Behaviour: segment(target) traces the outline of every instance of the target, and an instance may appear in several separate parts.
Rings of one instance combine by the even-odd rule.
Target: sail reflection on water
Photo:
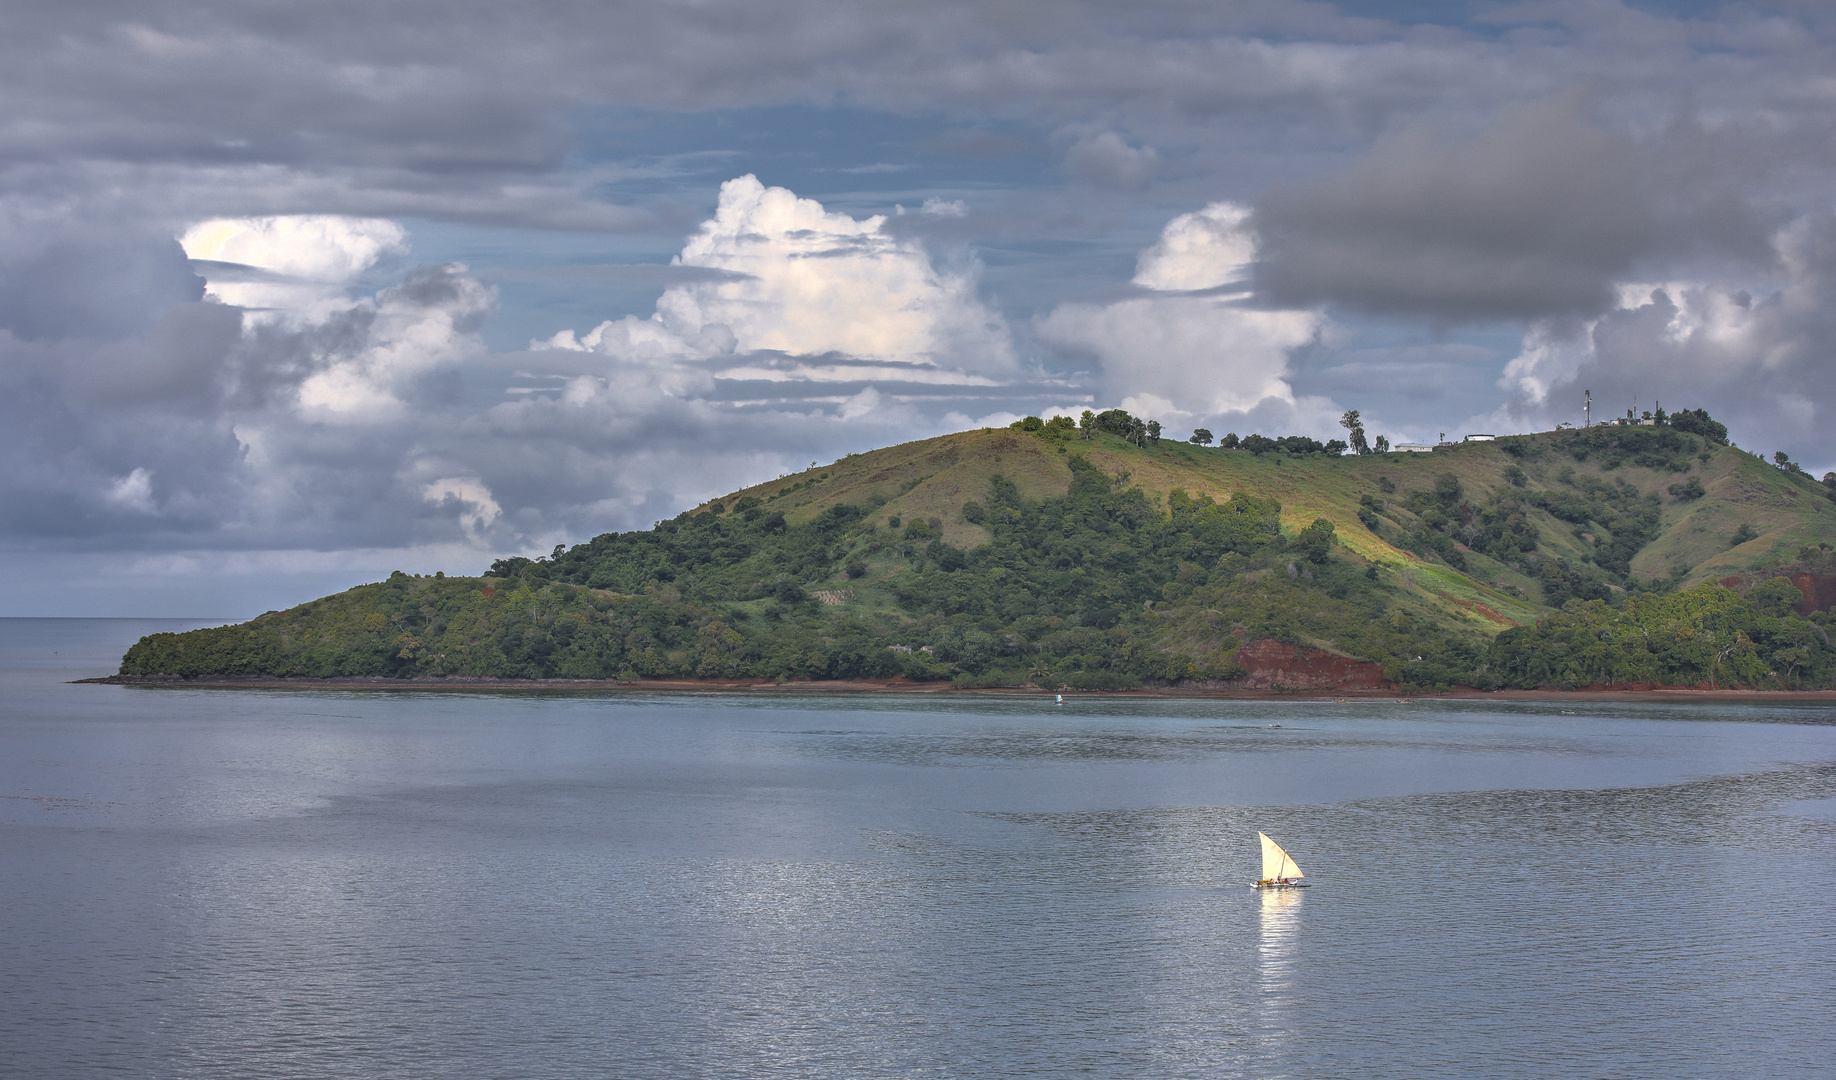
[[[1293,1014],[1293,1008],[1300,993],[1300,934],[1304,891],[1291,889],[1260,889],[1255,892],[1259,901],[1256,991],[1253,996],[1253,1020],[1252,1037],[1258,1058],[1263,1061],[1284,1059],[1292,1050],[1288,1043],[1295,1035],[1298,1022]]]
[[[1256,891],[1260,902],[1258,962],[1262,986],[1266,990],[1285,986],[1296,963],[1299,942],[1301,907],[1305,893],[1298,890],[1264,889]]]

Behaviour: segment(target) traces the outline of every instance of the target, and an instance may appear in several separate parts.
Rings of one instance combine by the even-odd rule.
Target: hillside
[[[1678,427],[1601,427],[1446,446],[1431,453],[1253,453],[1056,426],[1038,430],[975,430],[861,454],[716,499],[642,533],[607,534],[540,560],[501,559],[483,579],[401,576],[228,628],[146,638],[123,659],[124,675],[401,675],[948,679],[958,684],[1117,687],[1149,682],[1219,685],[1580,685],[1621,682],[1735,685],[1828,685],[1836,666],[1815,600],[1836,543],[1836,508],[1825,485]],[[1802,589],[1771,579],[1795,572]]]

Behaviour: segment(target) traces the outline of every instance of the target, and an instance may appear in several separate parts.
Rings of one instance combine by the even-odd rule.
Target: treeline
[[[1033,433],[1045,439],[1092,438],[1099,432],[1114,434],[1136,445],[1158,445],[1163,428],[1158,421],[1142,420],[1119,408],[1099,412],[1085,410],[1077,422],[1062,414],[1046,420],[1036,416],[1027,416],[1008,425],[1011,430]],[[1222,449],[1247,451],[1255,454],[1280,453],[1297,456],[1310,455],[1340,456],[1349,448],[1346,442],[1335,439],[1322,442],[1306,436],[1295,435],[1272,437],[1255,434],[1241,437],[1229,432],[1217,444]],[[1210,430],[1200,428],[1187,440],[1199,446],[1209,446],[1214,440]]]

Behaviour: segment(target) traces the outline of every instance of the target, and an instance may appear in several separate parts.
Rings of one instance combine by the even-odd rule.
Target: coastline
[[[469,691],[586,691],[606,693],[699,692],[860,693],[1003,696],[1077,695],[1084,696],[1193,698],[1252,701],[1449,700],[1616,702],[1791,703],[1796,702],[1836,704],[1836,690],[1695,689],[1671,687],[1482,690],[1465,688],[1443,691],[1406,692],[1390,688],[1294,689],[1211,687],[1145,687],[1122,690],[1048,690],[1031,687],[956,688],[945,682],[915,682],[903,679],[881,680],[766,681],[754,679],[649,679],[626,683],[613,679],[517,679],[464,676],[426,676],[406,678],[379,676],[301,677],[253,676],[174,677],[118,675],[71,680],[71,684],[116,685],[155,689],[187,689]]]

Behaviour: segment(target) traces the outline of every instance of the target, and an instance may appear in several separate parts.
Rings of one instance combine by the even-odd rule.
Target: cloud
[[[1067,151],[1066,165],[1074,173],[1105,187],[1137,191],[1145,189],[1153,179],[1161,164],[1158,154],[1152,146],[1131,147],[1114,131],[1106,131],[1077,140]]]
[[[1251,228],[1249,211],[1245,207],[1221,201],[1196,212],[1180,215],[1170,221],[1155,244],[1139,253],[1133,284],[1161,291],[1197,291],[1242,284],[1257,254],[1257,240]]]
[[[384,257],[408,253],[408,232],[394,221],[319,214],[211,220],[192,225],[178,239],[188,258],[203,263],[209,285],[206,295],[221,302],[246,308],[302,311],[343,300],[345,288]],[[239,267],[260,273],[237,273]]]
[[[983,413],[1027,390],[1004,323],[977,299],[973,264],[939,269],[917,241],[886,235],[882,216],[857,219],[744,176],[723,186],[719,208],[685,243],[652,316],[609,319],[584,335],[562,330],[523,354],[490,356],[479,333],[496,308],[496,294],[461,265],[421,266],[367,296],[353,290],[384,259],[407,250],[407,232],[395,222],[327,216],[214,220],[178,231],[208,278],[208,298],[170,305],[149,328],[111,342],[32,342],[0,334],[0,354],[15,394],[0,403],[11,455],[28,464],[0,481],[0,525],[12,545],[61,541],[95,549],[183,552],[338,549],[474,552],[480,560],[672,516],[685,505],[841,452],[942,431],[943,418],[973,407]]]
[[[962,365],[1011,370],[1013,361],[1004,325],[979,304],[970,275],[939,273],[918,244],[885,235],[883,215],[857,221],[844,214],[825,212],[820,204],[746,176],[723,183],[717,213],[692,237],[677,260],[683,265],[748,274],[744,281],[707,282],[672,288],[658,301],[658,316],[669,325],[700,328],[723,324],[734,334],[734,347],[741,351],[769,350],[802,355],[834,353],[922,366]]]
[[[1105,399],[1157,417],[1208,417],[1250,410],[1269,400],[1293,405],[1294,399],[1287,377],[1289,352],[1311,341],[1321,326],[1321,316],[1306,310],[1262,310],[1249,305],[1246,292],[1216,292],[1238,280],[1257,249],[1244,207],[1219,202],[1170,220],[1156,243],[1140,253],[1133,284],[1152,293],[1186,293],[1211,291],[1211,295],[1151,295],[1103,304],[1063,304],[1039,322],[1039,338],[1061,348],[1088,353],[1099,362]]]
[[[1177,6],[951,0],[842,9],[798,0],[518,7],[454,0],[431,22],[412,5],[339,18],[277,20],[261,6],[39,5],[10,21],[0,55],[0,270],[0,541],[27,549],[22,565],[86,549],[149,552],[149,573],[239,550],[329,575],[344,550],[385,569],[390,552],[501,553],[670,516],[698,498],[839,453],[1008,415],[1102,402],[1323,435],[1354,379],[1367,417],[1417,406],[1425,379],[1442,394],[1432,413],[1471,414],[1497,405],[1497,370],[1529,327],[1508,385],[1525,423],[1554,415],[1583,378],[1601,394],[1723,398],[1740,431],[1804,433],[1825,422],[1827,261],[1817,253],[1836,142],[1835,37],[1811,6],[1729,7],[1675,17],[1630,4],[1452,6],[1432,25],[1353,16],[1310,0]],[[1342,338],[1363,348],[1480,341],[1391,378],[1328,367]],[[710,216],[713,182],[753,168],[820,198],[738,180]],[[401,222],[412,222],[427,267],[409,270]],[[1129,294],[1075,303],[1117,281],[1136,258]],[[676,255],[672,268],[607,266]],[[477,275],[455,262],[516,264]],[[922,211],[880,220],[899,200]]]
[[[100,215],[87,218],[62,209],[0,199],[0,328],[19,340],[50,343],[74,338],[94,342],[118,340],[147,330],[172,307],[200,299],[205,282],[193,272],[179,246],[155,224]]]
[[[1541,323],[1526,334],[1521,352],[1508,366],[1501,385],[1512,394],[1509,415],[1541,424],[1579,420],[1582,390],[1593,391],[1596,419],[1618,414],[1626,407],[1647,410],[1658,400],[1668,409],[1705,408],[1727,425],[1736,440],[1759,451],[1782,449],[1824,470],[1836,465],[1828,435],[1836,426],[1836,390],[1827,343],[1836,339],[1836,216],[1825,212],[1802,217],[1773,237],[1784,280],[1775,289],[1757,292],[1730,284],[1698,281],[1623,286],[1614,309],[1582,324]]]
[[[113,339],[94,340],[80,319],[46,342],[0,332],[0,365],[9,392],[0,399],[0,422],[11,467],[0,481],[0,542],[99,549],[250,548],[417,542],[439,533],[426,519],[392,509],[418,503],[419,488],[394,474],[419,456],[417,424],[450,406],[452,372],[484,352],[475,331],[494,306],[490,291],[456,267],[424,267],[371,297],[346,296],[339,286],[386,250],[399,248],[403,232],[391,223],[318,221],[305,228],[221,228],[207,252],[302,273],[284,285],[299,306],[252,315],[214,299],[170,302],[142,328]],[[168,272],[163,261],[126,262],[158,281]]]
[[[536,347],[592,350],[657,373],[674,395],[705,386],[710,377],[821,381],[888,379],[986,385],[988,375],[1015,376],[1019,369],[1004,322],[979,302],[972,272],[939,272],[919,242],[888,235],[884,215],[858,220],[781,188],[768,188],[750,175],[724,182],[716,211],[687,242],[672,264],[719,273],[667,287],[649,318],[628,317],[603,323],[580,338],[565,330]]]
[[[1766,216],[1727,192],[1725,174],[1700,175],[1670,138],[1640,138],[1588,122],[1583,97],[1564,95],[1507,108],[1476,138],[1456,138],[1422,123],[1385,136],[1339,175],[1267,196],[1257,207],[1256,226],[1264,241],[1256,273],[1259,288],[1271,303],[1302,305],[1328,303],[1367,313],[1467,321],[1591,315],[1612,306],[1616,283],[1649,260],[1710,249],[1738,259],[1765,258]]]
[[[476,536],[501,516],[501,508],[479,477],[447,477],[428,483],[423,488],[423,499],[447,509],[457,517],[461,526],[469,536]]]
[[[156,510],[152,497],[151,476],[147,469],[136,467],[132,472],[116,481],[106,495],[108,501],[138,512],[150,513]]]
[[[656,163],[682,150],[601,137],[637,116],[671,118],[710,111],[837,104],[942,119],[969,129],[998,117],[1081,135],[1065,164],[1119,193],[1136,191],[1157,172],[1221,178],[1239,196],[1318,173],[1270,159],[1335,157],[1418,120],[1459,128],[1505,105],[1589,84],[1616,101],[1612,125],[1649,132],[1688,110],[1743,134],[1743,161],[1820,162],[1827,144],[1829,34],[1811,7],[1668,17],[1619,4],[1485,6],[1467,23],[1449,13],[1429,24],[1356,16],[1310,0],[1164,7],[1021,0],[996,12],[972,0],[837,8],[803,1],[506,6],[471,0],[443,4],[437,31],[412,4],[312,24],[276,19],[260,5],[218,5],[206,19],[192,8],[156,0],[133,7],[67,4],[12,21],[0,51],[0,136],[10,188],[65,202],[133,201],[157,217],[329,213],[616,231],[667,229],[681,208],[652,184]]]

